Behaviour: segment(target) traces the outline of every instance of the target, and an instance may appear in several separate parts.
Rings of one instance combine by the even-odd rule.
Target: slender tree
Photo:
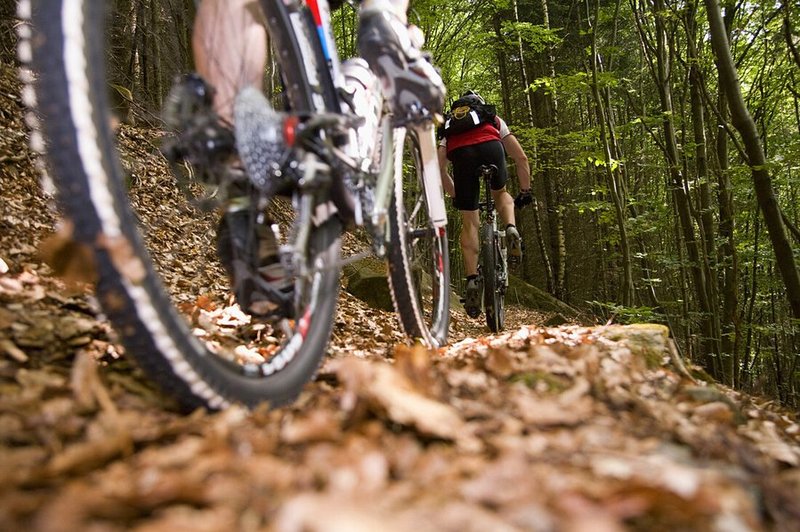
[[[781,210],[772,187],[772,179],[768,170],[760,136],[742,95],[736,68],[733,61],[718,0],[705,0],[705,4],[709,23],[712,44],[720,77],[720,84],[724,85],[733,124],[740,133],[747,154],[757,200],[766,225],[780,274],[783,280],[792,314],[796,319],[800,319],[800,277],[783,221]]]

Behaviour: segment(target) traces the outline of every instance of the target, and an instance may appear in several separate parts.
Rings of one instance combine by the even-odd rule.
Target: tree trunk
[[[725,89],[734,127],[739,131],[748,157],[757,200],[765,222],[789,303],[794,318],[800,319],[800,276],[794,258],[792,248],[787,236],[780,209],[772,187],[771,177],[767,169],[765,157],[760,138],[753,120],[741,94],[737,72],[732,59],[718,0],[705,0],[710,27],[711,41],[719,71],[720,83]]]
[[[697,39],[695,18],[697,10],[696,0],[690,0],[686,14],[687,38],[687,48],[689,61],[690,99],[692,118],[692,129],[695,148],[695,170],[699,191],[698,224],[703,253],[703,266],[706,283],[711,335],[707,344],[711,349],[711,353],[719,354],[723,382],[732,386],[734,377],[734,363],[732,353],[722,353],[721,348],[720,318],[715,309],[719,308],[719,295],[714,273],[716,271],[714,241],[715,232],[712,212],[707,155],[706,124],[703,103],[703,83],[696,46]]]
[[[514,120],[510,98],[510,89],[508,79],[509,79],[508,70],[504,56],[502,45],[503,41],[501,26],[502,20],[497,12],[493,17],[493,27],[496,39],[495,49],[496,59],[500,76],[500,83],[502,100],[503,114],[508,122]]]
[[[521,33],[517,32],[517,39],[521,73],[523,84],[523,89],[526,96],[527,110],[527,124],[532,127],[534,126],[532,93],[530,90],[530,83],[526,67],[523,42]],[[515,22],[520,23],[518,4],[517,0],[513,0],[513,7]]]
[[[673,119],[674,112],[670,82],[672,49],[665,23],[666,11],[663,0],[656,0],[653,4],[653,12],[655,20],[655,61],[654,78],[659,96],[663,118],[664,149],[667,162],[673,199],[675,203],[683,237],[687,250],[696,300],[701,314],[701,329],[704,348],[704,364],[716,378],[720,373],[714,363],[713,327],[711,325],[711,308],[708,296],[707,280],[702,266],[701,252],[694,229],[688,192],[681,168],[681,159]]]
[[[162,107],[164,91],[162,84],[163,75],[162,71],[161,42],[161,11],[160,2],[151,1],[149,5],[150,12],[148,49],[150,49],[150,83],[148,88],[150,109],[158,112]]]
[[[719,86],[717,105],[719,113],[717,125],[716,152],[718,168],[717,172],[719,221],[719,231],[718,262],[721,267],[720,289],[722,296],[721,335],[721,354],[731,354],[735,368],[739,368],[739,374],[734,376],[734,383],[739,386],[744,364],[740,364],[741,348],[741,320],[739,314],[739,263],[735,239],[735,216],[732,187],[729,172],[728,149],[728,135],[725,129],[729,115],[724,86]],[[727,8],[725,15],[726,36],[730,34],[730,27],[735,14],[735,8]]]
[[[623,306],[633,306],[635,298],[630,246],[625,222],[626,218],[625,197],[619,182],[618,162],[613,160],[607,131],[608,123],[605,108],[598,84],[599,57],[597,49],[596,28],[596,22],[599,16],[599,0],[595,5],[594,19],[595,23],[591,23],[591,18],[587,17],[590,26],[591,40],[591,74],[592,78],[591,89],[595,104],[604,156],[604,170],[615,214],[619,232],[621,260],[623,272],[620,288],[620,300]]]
[[[566,243],[565,236],[562,187],[558,185],[561,179],[560,172],[555,171],[546,159],[542,165],[542,174],[548,191],[553,191],[549,194],[547,209],[548,207],[553,263],[553,294],[557,299],[566,300]],[[551,129],[555,132],[559,130],[558,100],[554,88],[543,93],[544,113],[542,119],[543,127]],[[552,45],[547,45],[545,50],[547,70],[547,76],[554,80],[556,75],[555,68],[555,57]],[[547,0],[541,0],[543,15],[543,25],[546,30],[550,30],[549,10]],[[555,150],[551,149],[547,159],[556,159]]]

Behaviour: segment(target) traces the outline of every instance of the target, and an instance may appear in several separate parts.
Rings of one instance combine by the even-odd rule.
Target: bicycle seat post
[[[496,216],[494,201],[491,191],[491,181],[497,170],[496,166],[492,165],[482,165],[479,169],[485,195],[485,201],[479,203],[479,208],[484,209],[487,222],[492,223]]]

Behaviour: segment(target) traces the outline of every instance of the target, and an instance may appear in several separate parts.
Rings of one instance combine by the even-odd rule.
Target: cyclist
[[[233,105],[237,93],[247,85],[262,89],[264,73],[267,61],[267,34],[258,0],[201,0],[193,29],[192,46],[197,72],[212,88],[213,108],[219,118],[218,124],[206,130],[211,137],[232,139]],[[418,28],[408,25],[406,15],[408,0],[363,0],[360,4],[358,45],[362,56],[381,81],[385,99],[391,104],[398,122],[418,116],[423,108],[431,112],[443,108],[445,90],[441,78],[426,56],[421,53],[422,35]],[[239,303],[247,312],[269,317],[276,307],[269,295],[259,292],[242,263],[248,264],[248,242],[258,238],[256,262],[261,278],[288,292],[292,285],[279,261],[273,232],[255,224],[248,191],[250,185],[238,158],[233,154],[225,179],[228,183],[229,198],[217,232],[218,253],[235,287]],[[331,0],[332,7],[340,5],[343,0]]]
[[[443,188],[452,197],[454,206],[461,211],[462,225],[460,237],[466,276],[464,303],[468,315],[477,315],[481,305],[481,289],[478,276],[479,230],[480,221],[478,208],[481,184],[478,172],[481,165],[495,165],[498,170],[491,184],[492,194],[500,220],[505,224],[508,249],[508,259],[510,263],[520,263],[522,254],[521,239],[515,225],[514,205],[521,207],[532,202],[530,169],[528,159],[518,141],[502,118],[491,113],[486,121],[475,119],[473,127],[444,136],[440,141],[438,152]],[[507,175],[506,154],[514,161],[520,185],[520,192],[515,200],[506,189]],[[477,93],[471,90],[464,93],[457,102],[463,102],[476,110],[486,105],[485,100]],[[448,171],[448,159],[452,165],[452,177]]]
[[[260,88],[266,63],[267,37],[258,0],[202,0],[198,9],[193,32],[193,53],[198,73],[215,88],[215,108],[223,120],[232,121],[232,100],[240,89],[248,85]],[[423,38],[421,31],[417,27],[408,25],[406,15],[408,0],[363,0],[360,7],[358,44],[361,55],[382,81],[385,97],[393,104],[396,117],[405,117],[410,107],[417,105],[429,110],[440,110],[444,101],[444,85],[437,71],[420,50]],[[331,7],[340,5],[343,0],[333,0]]]

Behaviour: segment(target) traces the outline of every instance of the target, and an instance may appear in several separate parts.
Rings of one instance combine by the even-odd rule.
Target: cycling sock
[[[478,278],[478,274],[474,274],[470,275],[467,275],[466,280],[467,282],[473,279],[477,279]]]

